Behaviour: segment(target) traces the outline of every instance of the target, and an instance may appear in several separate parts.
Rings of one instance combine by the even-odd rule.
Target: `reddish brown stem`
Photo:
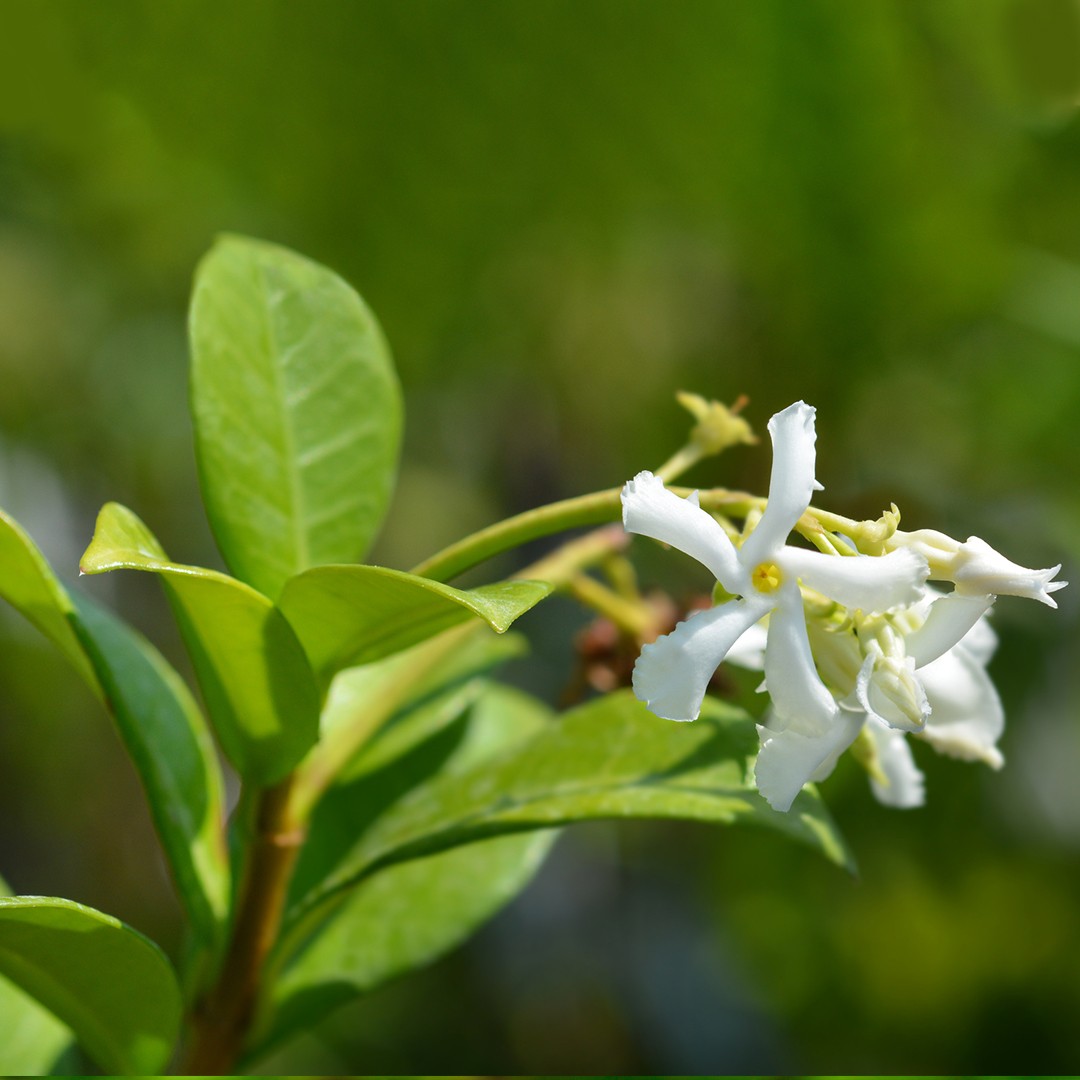
[[[254,832],[241,885],[231,939],[217,982],[195,1008],[192,1039],[180,1071],[186,1075],[222,1075],[231,1072],[253,1022],[264,964],[277,937],[289,882],[304,836],[303,830],[293,825],[288,816],[288,803],[293,780],[292,776],[261,793],[256,809]]]

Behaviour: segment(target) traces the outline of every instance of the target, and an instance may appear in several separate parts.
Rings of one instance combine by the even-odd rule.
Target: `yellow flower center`
[[[761,563],[752,572],[751,579],[754,587],[760,592],[768,594],[776,591],[781,585],[783,581],[783,576],[779,567],[772,563]]]

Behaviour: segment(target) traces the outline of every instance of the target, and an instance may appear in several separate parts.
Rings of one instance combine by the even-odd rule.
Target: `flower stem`
[[[496,555],[532,540],[569,529],[618,521],[621,516],[620,488],[613,488],[546,505],[503,520],[462,539],[423,561],[411,570],[413,574],[445,582]],[[750,509],[763,506],[765,500],[742,493],[713,489],[699,493],[701,506],[706,510],[730,513],[735,516],[744,516]],[[670,488],[684,497],[690,494],[690,489]],[[531,576],[544,577],[537,572]]]
[[[255,1017],[264,964],[277,937],[289,882],[305,833],[293,823],[288,811],[293,775],[260,793],[255,809],[254,834],[251,838],[232,925],[232,936],[216,983],[196,1007],[193,1019],[193,1035],[180,1071],[188,1075],[221,1075],[231,1072]]]
[[[614,488],[549,504],[506,519],[470,535],[440,551],[411,569],[413,574],[444,582],[491,557],[535,539],[569,529],[617,520],[620,512],[620,489]]]

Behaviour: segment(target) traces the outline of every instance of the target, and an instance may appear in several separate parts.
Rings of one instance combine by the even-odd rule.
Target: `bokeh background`
[[[907,525],[980,535],[1025,565],[1080,564],[1080,5],[1074,0],[608,0],[353,2],[119,0],[112,4],[3,2],[0,36],[0,505],[19,518],[69,579],[104,500],[134,506],[178,560],[220,566],[199,503],[186,398],[185,312],[194,264],[221,230],[283,242],[335,268],[358,287],[380,317],[395,353],[409,408],[400,490],[374,559],[405,568],[464,532],[540,502],[616,484],[667,457],[687,429],[672,393],[681,387],[726,400],[746,392],[754,424],[799,397],[819,407],[819,471],[829,508],[873,517],[895,499]],[[927,808],[903,813],[877,808],[855,766],[843,765],[824,792],[860,860],[857,880],[777,837],[679,824],[586,827],[567,833],[530,890],[462,950],[329,1019],[307,1042],[267,1063],[268,1072],[682,1073],[1073,1072],[1080,1057],[1080,679],[1075,584],[1057,612],[1005,598],[994,616],[1002,644],[991,669],[1009,714],[1002,773],[918,753],[929,779]],[[176,915],[135,781],[104,716],[60,659],[8,610],[0,614],[0,870],[20,892],[64,895],[98,906],[175,945]],[[535,651],[508,676],[555,701],[570,677],[582,612],[556,601],[523,621]],[[182,666],[183,654],[152,581],[113,574],[81,585],[120,608]],[[764,446],[698,466],[694,482],[765,488],[770,458]],[[645,577],[680,594],[707,587],[688,564],[643,559]]]

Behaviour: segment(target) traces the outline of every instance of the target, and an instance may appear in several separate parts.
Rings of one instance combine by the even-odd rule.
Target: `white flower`
[[[958,595],[990,594],[1019,596],[1034,599],[1056,609],[1057,603],[1049,594],[1065,587],[1068,582],[1052,580],[1061,569],[1061,564],[1047,569],[1029,569],[1012,562],[978,537],[969,537],[964,544],[938,531],[928,529],[911,532],[897,531],[886,543],[890,550],[915,550],[929,561],[932,579],[954,581]]]
[[[1004,760],[996,745],[1004,729],[1004,713],[998,694],[984,667],[996,646],[996,637],[983,617],[972,629],[969,634],[944,655],[920,669],[919,675],[931,708],[930,718],[919,736],[941,753],[967,761],[982,761],[995,769],[1001,768]],[[901,808],[920,806],[924,801],[924,779],[913,758],[902,732],[889,728],[874,717],[867,717],[867,729],[875,745],[879,777],[870,780],[874,794],[884,804]]]
[[[685,500],[666,490],[660,478],[642,472],[622,490],[625,529],[670,544],[706,565],[729,594],[739,597],[684,620],[673,632],[644,647],[634,670],[634,692],[659,716],[674,720],[696,720],[711,675],[743,632],[769,614],[764,670],[777,723],[804,737],[844,738],[836,722],[846,729],[836,701],[819,676],[809,647],[800,582],[851,610],[880,611],[916,601],[929,570],[923,556],[903,549],[883,556],[835,556],[787,546],[785,540],[807,508],[815,488],[814,409],[799,401],[771,418],[768,426],[774,447],[769,498],[763,516],[738,550],[718,522],[698,506],[696,495]]]
[[[841,755],[861,734],[870,748],[871,787],[881,803],[896,807],[920,806],[924,800],[924,779],[914,762],[904,731],[912,731],[942,753],[965,760],[980,760],[996,769],[1004,763],[996,744],[1004,728],[1004,712],[985,667],[996,646],[996,637],[985,619],[993,597],[960,597],[950,593],[891,616],[893,628],[911,628],[896,635],[904,648],[891,650],[912,682],[911,697],[926,706],[922,725],[910,724],[910,715],[896,708],[895,669],[887,672],[883,686],[876,686],[881,648],[870,648],[860,666],[860,642],[855,634],[816,626],[812,637],[817,659],[841,699],[838,720],[827,734],[816,738],[788,730],[772,730],[772,716],[758,731],[763,744],[756,771],[758,786],[776,809],[787,809],[805,782],[826,779]],[[754,626],[732,648],[728,659],[751,668],[760,667],[761,626]]]

